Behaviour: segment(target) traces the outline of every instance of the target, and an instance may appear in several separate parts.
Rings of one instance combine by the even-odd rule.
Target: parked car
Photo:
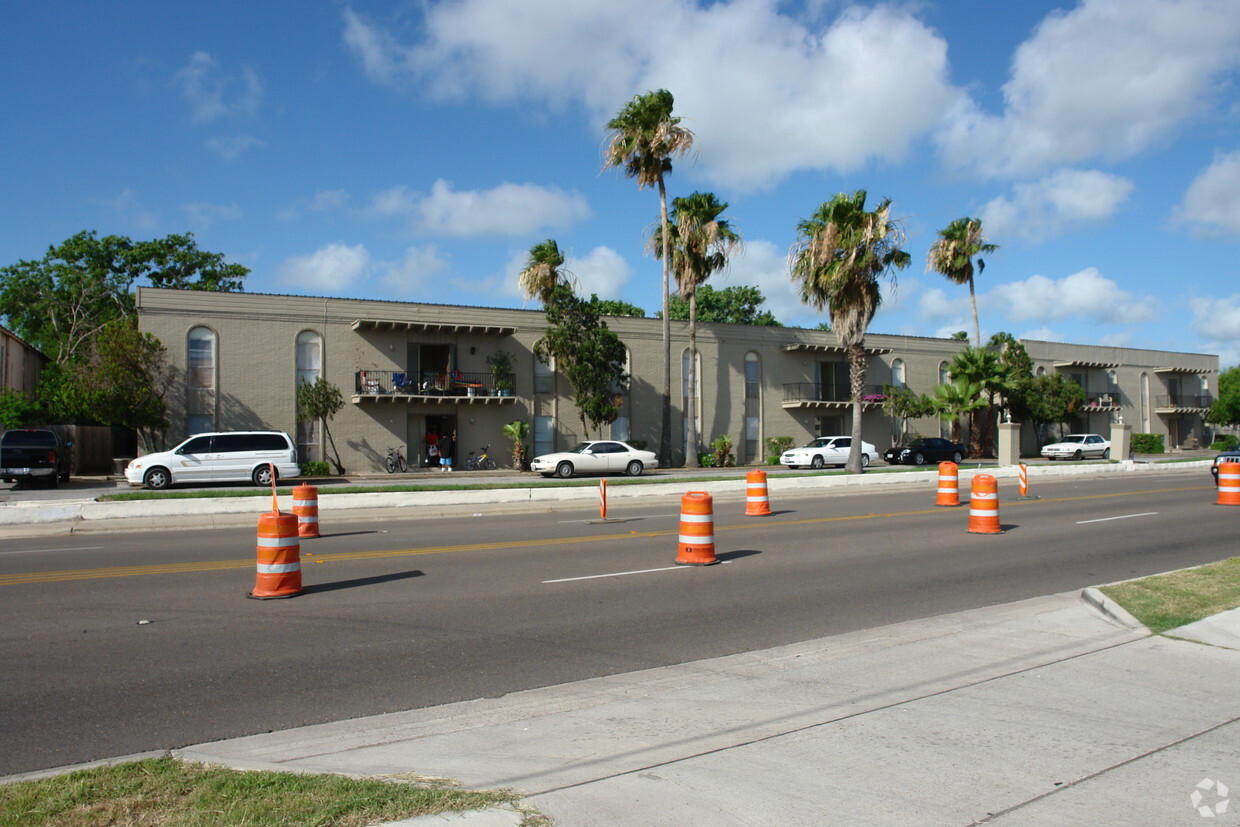
[[[531,470],[548,477],[554,475],[561,478],[568,478],[577,473],[593,474],[602,473],[623,473],[629,476],[639,476],[644,470],[658,468],[658,460],[653,452],[635,448],[624,442],[611,440],[582,442],[568,451],[537,456],[530,463]]]
[[[209,482],[240,482],[248,480],[259,486],[272,485],[271,469],[274,465],[276,478],[295,477],[300,473],[295,445],[286,433],[274,431],[246,431],[207,433],[194,435],[169,451],[142,455],[131,461],[125,469],[126,480],[133,485],[142,485],[151,489],[164,489],[174,484]]]
[[[1218,486],[1218,480],[1219,466],[1225,462],[1240,463],[1240,449],[1235,449],[1218,454],[1215,458],[1211,466],[1210,471],[1213,477],[1215,486]]]
[[[893,447],[884,453],[885,460],[892,464],[910,464],[920,466],[930,462],[950,461],[959,464],[967,453],[965,446],[942,438],[924,437],[911,440],[905,445]]]
[[[1065,436],[1058,442],[1046,445],[1041,450],[1041,455],[1049,460],[1064,459],[1080,460],[1089,456],[1108,459],[1110,455],[1110,443],[1100,435],[1094,434],[1070,434]]]
[[[24,428],[5,431],[0,437],[0,478],[5,482],[40,481],[53,488],[70,478],[71,442],[63,443],[57,434],[52,430]]]
[[[804,446],[787,450],[780,456],[780,463],[794,469],[806,466],[819,469],[826,465],[845,466],[851,450],[852,440],[851,436],[826,436],[817,438]],[[861,466],[865,467],[880,457],[874,445],[862,441]]]

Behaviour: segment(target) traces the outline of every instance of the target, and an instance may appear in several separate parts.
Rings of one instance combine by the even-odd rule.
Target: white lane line
[[[624,576],[667,571],[686,570],[698,567],[694,566],[680,566],[675,566],[651,569],[612,573],[584,576],[542,581],[543,584],[550,584],[602,578]],[[728,560],[719,561],[720,564],[726,564],[732,562]]]
[[[1077,525],[1092,523],[1147,516],[1152,516],[1157,515],[1158,512],[1144,512],[1146,513],[1141,513],[1104,518],[1082,521],[1077,521]]]
[[[100,550],[106,548],[101,546],[81,546],[79,547],[51,548],[45,549],[38,549],[20,550],[0,552],[0,555],[8,555],[68,551],[91,550]]]

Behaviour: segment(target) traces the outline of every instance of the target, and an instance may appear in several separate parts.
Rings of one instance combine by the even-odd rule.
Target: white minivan
[[[169,451],[143,455],[131,461],[125,469],[126,480],[133,485],[142,485],[151,489],[164,489],[174,484],[185,483],[251,481],[256,485],[269,487],[272,483],[271,470],[274,465],[276,478],[295,477],[300,473],[295,445],[286,433],[273,431],[243,431],[196,434]]]

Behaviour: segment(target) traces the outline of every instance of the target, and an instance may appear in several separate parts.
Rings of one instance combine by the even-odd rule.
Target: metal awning
[[[847,354],[847,348],[837,345],[820,345],[805,343],[792,343],[781,346],[784,352],[803,352],[814,353]],[[872,355],[881,355],[893,352],[891,348],[874,348],[866,347],[866,353]]]
[[[1065,360],[1052,362],[1055,368],[1083,367],[1084,368],[1117,368],[1121,363],[1080,360]]]
[[[502,336],[515,334],[517,328],[513,326],[469,324],[375,319],[356,319],[351,324],[351,328],[355,331],[366,329],[375,330],[386,330],[425,333],[438,333],[492,335]]]
[[[1160,374],[1175,374],[1198,375],[1205,375],[1210,373],[1211,371],[1204,369],[1198,369],[1183,367],[1160,367],[1154,369],[1153,373]]]

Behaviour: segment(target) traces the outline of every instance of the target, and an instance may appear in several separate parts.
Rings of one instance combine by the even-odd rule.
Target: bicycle
[[[478,456],[475,456],[475,452],[469,452],[469,457],[464,466],[465,470],[497,470],[498,467],[495,461],[487,455],[490,447],[489,444],[483,448]]]
[[[386,460],[386,466],[388,473],[393,473],[398,469],[402,472],[407,472],[407,461],[403,454],[401,446],[397,446],[395,449],[389,448]]]

